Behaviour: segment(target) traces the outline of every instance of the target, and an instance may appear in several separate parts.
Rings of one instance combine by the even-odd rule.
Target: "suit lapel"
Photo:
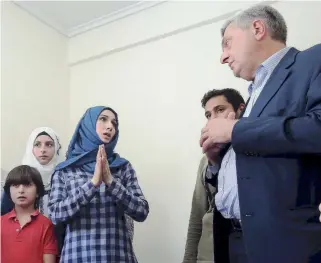
[[[253,117],[258,117],[262,112],[266,106],[273,97],[278,91],[291,72],[289,67],[294,63],[296,54],[299,52],[296,48],[291,48],[277,66],[273,72],[270,77],[258,98],[254,106],[251,111],[250,116]]]

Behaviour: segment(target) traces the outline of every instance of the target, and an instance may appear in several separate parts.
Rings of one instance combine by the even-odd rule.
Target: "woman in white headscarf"
[[[41,213],[47,216],[48,212],[47,206],[49,193],[50,193],[51,177],[59,160],[58,159],[61,146],[59,142],[59,138],[56,132],[52,129],[48,127],[39,127],[32,131],[27,142],[26,150],[21,164],[31,166],[35,168],[40,172],[45,188],[45,195],[41,200],[40,198],[39,209]],[[5,194],[2,196],[1,209],[1,213],[2,215],[12,210],[13,208],[13,204],[11,200]]]

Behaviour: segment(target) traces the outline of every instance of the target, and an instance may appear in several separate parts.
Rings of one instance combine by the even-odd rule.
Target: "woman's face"
[[[54,142],[49,136],[45,135],[40,135],[35,139],[33,147],[33,153],[36,158],[41,165],[46,165],[51,161],[54,156],[55,152],[55,147]]]
[[[110,142],[113,138],[115,136],[117,124],[116,117],[114,113],[112,111],[108,110],[103,110],[105,111],[102,111],[98,118],[96,125],[96,131],[99,137],[105,144]]]

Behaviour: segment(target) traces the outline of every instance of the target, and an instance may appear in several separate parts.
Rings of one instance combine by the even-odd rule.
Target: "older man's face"
[[[255,45],[257,45],[256,40],[253,35],[251,28],[247,29],[243,29],[236,26],[235,24],[231,23],[226,29],[224,35],[222,39],[222,47],[221,64],[228,64],[235,76],[249,81],[253,80],[256,67],[257,63],[255,63],[253,54],[256,49]]]

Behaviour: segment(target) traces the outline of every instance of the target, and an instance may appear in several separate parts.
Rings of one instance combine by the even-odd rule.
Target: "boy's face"
[[[10,192],[11,198],[15,205],[23,207],[28,207],[35,204],[34,203],[35,201],[38,196],[37,191],[36,185],[32,182],[31,184],[25,185],[21,184],[17,185],[11,185],[10,188]]]

